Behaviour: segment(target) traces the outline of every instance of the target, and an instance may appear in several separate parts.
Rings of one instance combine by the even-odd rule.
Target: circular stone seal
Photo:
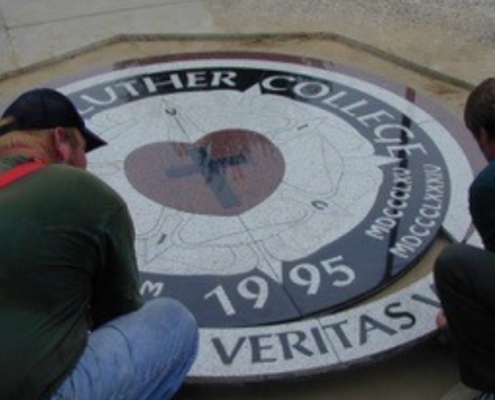
[[[122,63],[112,70],[75,81],[58,88],[72,99],[91,127],[110,144],[90,154],[90,170],[116,189],[128,203],[137,231],[136,247],[141,278],[141,292],[146,299],[162,296],[176,297],[190,308],[201,324],[201,350],[190,376],[199,380],[251,380],[283,375],[333,369],[404,345],[430,333],[439,304],[428,277],[384,299],[359,306],[359,302],[389,285],[415,266],[443,229],[455,238],[463,238],[469,227],[464,194],[472,176],[470,165],[455,137],[463,129],[458,121],[412,90],[351,68],[317,60],[275,55],[235,53],[205,53],[172,56]]]

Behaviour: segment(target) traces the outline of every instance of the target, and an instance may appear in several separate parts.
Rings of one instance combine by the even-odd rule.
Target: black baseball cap
[[[46,129],[59,127],[70,128],[77,128],[81,133],[86,142],[86,152],[90,151],[107,144],[107,143],[86,127],[83,119],[72,102],[63,94],[53,89],[47,88],[38,88],[24,93],[17,98],[3,113],[2,118],[13,117],[13,121],[0,127],[0,137],[14,131]]]

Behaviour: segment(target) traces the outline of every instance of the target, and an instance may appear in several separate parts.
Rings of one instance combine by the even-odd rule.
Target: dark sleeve
[[[101,265],[100,270],[96,272],[90,308],[91,319],[94,328],[120,315],[128,313],[137,309],[142,305],[142,299],[139,293],[139,279],[134,244],[134,227],[126,205],[122,204],[117,211],[110,215],[101,234]]]
[[[486,249],[491,251],[495,251],[495,180],[477,179],[470,188],[469,197],[470,212],[475,226],[479,233]]]

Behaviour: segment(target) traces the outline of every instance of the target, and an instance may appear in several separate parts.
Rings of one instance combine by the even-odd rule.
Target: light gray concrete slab
[[[0,74],[4,72],[15,70],[18,66],[15,53],[7,31],[0,20]]]
[[[475,4],[454,0],[426,2],[416,0],[382,1],[350,0],[310,0],[302,2],[297,0],[276,0],[260,2],[256,0],[247,0],[240,2],[233,0],[218,1],[206,0],[214,15],[216,28],[230,33],[264,32],[274,33],[287,32],[321,32],[334,33],[356,40],[415,62],[421,65],[475,82],[492,73],[490,65],[495,61],[495,54],[491,50],[495,35],[492,21],[494,10],[489,1],[479,1]]]
[[[20,66],[26,66],[51,59],[111,37],[121,34],[144,33],[153,33],[166,31],[184,33],[212,31],[210,14],[199,3],[185,2],[150,8],[145,8],[132,11],[123,11],[45,23],[9,29],[12,42],[18,56]]]
[[[145,33],[150,34],[185,34],[192,35],[215,34],[228,35],[266,33],[273,34],[300,33],[317,33],[336,34],[396,55],[426,67],[475,83],[492,73],[492,66],[495,61],[495,54],[492,50],[495,34],[492,22],[495,12],[489,0],[481,1],[471,4],[457,0],[438,0],[431,2],[423,2],[416,0],[384,0],[373,2],[362,0],[309,0],[302,2],[298,0],[245,0],[241,2],[234,0],[143,0],[126,0],[122,2],[97,0],[68,5],[62,0],[22,0],[18,1],[0,0],[0,10],[4,15],[20,65],[24,66],[47,60],[119,34]]]
[[[77,18],[101,15],[113,13],[137,11],[169,4],[180,3],[192,3],[196,0],[181,0],[183,1],[172,0],[89,0],[82,2],[73,2],[68,8],[66,0],[16,0],[15,2],[8,0],[0,0],[0,8],[6,19],[10,28]]]

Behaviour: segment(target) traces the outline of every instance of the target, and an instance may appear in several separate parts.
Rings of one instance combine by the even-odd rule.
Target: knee
[[[197,330],[197,322],[194,316],[183,304],[176,300],[171,298],[167,298],[158,298],[147,302],[144,306],[147,312],[151,314],[155,322],[165,324],[169,326],[172,325],[177,327],[186,328],[193,330]]]
[[[198,339],[198,325],[195,317],[183,304],[178,301],[171,298],[159,298],[147,302],[143,307],[143,311],[147,316],[147,320],[149,324],[148,328],[156,331],[158,335],[170,335],[179,338],[182,343],[186,346],[193,346]]]
[[[472,261],[472,257],[470,255],[470,246],[462,244],[453,244],[446,247],[437,258],[434,265],[434,275],[436,283],[449,279],[458,274]]]
[[[437,258],[435,262],[435,268],[442,270],[458,263],[459,258],[463,257],[465,245],[459,244],[452,244],[443,249]]]
[[[170,343],[173,343],[174,351],[181,355],[180,358],[185,360],[194,359],[197,355],[199,340],[199,330],[197,322],[193,314],[180,302],[170,298],[159,298],[148,302],[145,306],[152,316],[153,323],[151,329],[155,329],[155,333],[159,339],[155,343],[162,342],[167,352],[169,351]],[[163,339],[168,337],[168,343]]]

